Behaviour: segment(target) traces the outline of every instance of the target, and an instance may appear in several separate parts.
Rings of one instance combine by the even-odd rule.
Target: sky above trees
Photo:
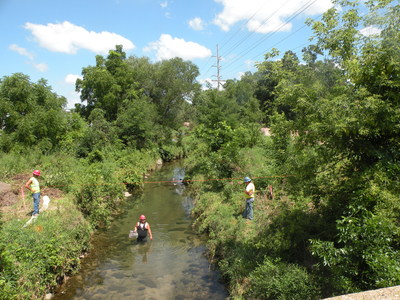
[[[273,47],[300,53],[302,48],[309,43],[310,28],[304,24],[306,18],[318,19],[332,4],[330,0],[289,0],[285,1],[245,0],[230,1],[226,0],[184,1],[123,0],[81,1],[74,0],[61,2],[48,0],[6,0],[0,2],[0,26],[3,46],[0,50],[1,77],[20,72],[28,75],[34,82],[44,77],[55,91],[68,99],[68,108],[79,101],[79,96],[75,91],[75,80],[81,76],[82,68],[95,64],[95,54],[105,55],[118,44],[122,45],[128,56],[133,55],[138,57],[147,56],[154,62],[175,57],[191,61],[200,67],[199,81],[216,83],[219,65],[219,75],[222,80],[238,78],[245,72],[255,70],[254,64],[264,59],[263,55]],[[220,61],[217,66],[217,44]]]

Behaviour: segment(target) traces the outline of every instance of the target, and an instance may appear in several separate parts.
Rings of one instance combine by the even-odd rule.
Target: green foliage
[[[398,35],[398,30],[393,31],[392,22],[399,17],[397,6],[385,7],[386,19],[378,18],[382,34],[378,36],[363,38],[356,28],[361,20],[354,7],[355,3],[339,2],[350,5],[340,11],[333,8],[325,14],[322,21],[313,23],[319,52],[327,49],[332,58],[341,68],[336,70],[330,65],[311,61],[308,66],[298,67],[298,74],[282,71],[275,87],[276,101],[290,109],[274,116],[272,127],[275,153],[281,172],[296,175],[285,180],[283,187],[292,200],[298,202],[305,197],[313,199],[313,208],[324,220],[317,239],[310,235],[312,252],[319,261],[319,272],[332,279],[323,283],[324,290],[332,293],[349,292],[398,284],[400,280],[396,274],[398,255],[397,247],[399,240],[397,221],[399,215],[397,209],[390,213],[386,210],[388,203],[398,202],[398,189],[393,184],[399,176],[392,172],[383,175],[384,170],[392,170],[392,165],[397,165],[399,145],[395,140],[399,133],[396,125],[399,119],[398,100],[393,94],[398,92],[398,77],[391,72],[397,69],[398,63],[388,59],[388,53],[396,58],[400,54],[392,46],[394,37]],[[378,6],[371,4],[369,13],[376,14]],[[312,233],[314,229],[301,226],[306,235]],[[318,64],[324,67],[319,76],[315,68]],[[299,135],[290,135],[290,131],[298,131]],[[379,10],[387,4],[379,2]],[[314,83],[304,78],[315,78]],[[370,26],[374,18],[369,18]],[[371,78],[371,72],[377,74]],[[389,77],[394,80],[382,80]]]
[[[92,158],[84,159],[78,159],[63,152],[46,156],[37,151],[30,151],[26,154],[0,153],[2,161],[1,168],[4,182],[17,173],[29,173],[28,166],[42,170],[41,185],[43,190],[49,187],[57,188],[74,195],[75,199],[57,200],[57,210],[49,210],[40,215],[36,222],[26,228],[22,228],[26,220],[13,220],[5,222],[1,220],[0,255],[0,299],[41,299],[45,293],[53,291],[65,276],[70,276],[79,269],[79,255],[89,247],[89,239],[93,228],[108,225],[112,218],[122,208],[121,202],[125,188],[130,188],[122,182],[142,182],[144,173],[154,167],[157,156],[157,152],[142,152],[135,150],[120,150],[110,148],[99,154],[103,159],[94,163]]]
[[[181,126],[184,121],[187,121],[185,114],[187,110],[186,108],[200,90],[200,85],[196,82],[196,78],[199,74],[198,67],[189,61],[184,61],[180,58],[173,58],[171,59],[162,61],[155,64],[155,72],[153,76],[154,83],[150,91],[150,97],[156,106],[158,111],[159,121],[161,125],[177,130]]]
[[[20,73],[16,73],[10,76],[5,76],[0,82],[0,127],[2,131],[0,138],[0,146],[2,151],[26,151],[25,148],[35,146],[44,153],[47,153],[55,148],[68,130],[67,123],[67,114],[63,109],[66,103],[66,99],[52,92],[44,79],[39,80],[38,83],[31,83],[29,77]]]
[[[33,165],[37,165],[39,155],[33,151],[26,155],[22,156],[9,153],[4,153],[0,152],[0,159],[2,163],[0,165],[0,180],[6,182],[12,175],[20,173],[25,170],[26,170],[27,166]]]
[[[116,160],[118,168],[117,172],[117,176],[119,181],[124,183],[129,192],[132,192],[136,189],[141,187],[143,180],[143,176],[148,170],[153,169],[155,165],[155,161],[159,158],[157,153],[148,151],[144,152],[136,150],[126,150],[122,151],[118,151],[113,155]]]
[[[255,270],[250,273],[249,277],[250,285],[248,290],[245,294],[245,298],[258,299],[319,299],[318,289],[310,283],[312,280],[306,270],[295,265],[276,261],[266,258],[263,263],[258,266]]]
[[[93,226],[106,226],[111,220],[113,214],[118,210],[118,204],[121,200],[123,196],[123,190],[124,188],[115,173],[116,170],[114,161],[108,161],[103,163],[99,162],[90,164],[79,181],[85,183],[79,185],[78,189],[75,192],[75,197],[77,205],[84,215],[84,216],[88,218]]]
[[[266,61],[259,64],[259,72],[240,81],[228,81],[225,92],[207,91],[196,98],[197,119],[200,124],[194,131],[191,150],[187,163],[189,176],[194,179],[210,178],[267,177],[254,180],[260,192],[255,201],[255,228],[249,225],[246,238],[238,241],[226,224],[230,224],[233,230],[243,229],[232,216],[240,212],[240,189],[223,181],[191,185],[198,198],[194,212],[200,228],[210,233],[209,247],[213,257],[217,259],[223,275],[229,282],[233,296],[262,299],[313,299],[321,295],[326,296],[400,284],[398,246],[400,242],[398,221],[400,216],[398,179],[399,169],[399,70],[400,52],[398,42],[399,5],[390,1],[371,1],[366,3],[361,17],[357,2],[339,1],[340,9],[336,6],[326,12],[321,20],[312,23],[317,42],[303,51],[306,64],[301,64],[296,55],[288,50],[281,59],[270,60],[280,54],[276,50],[266,55]],[[272,132],[272,138],[262,139],[256,134],[250,140],[249,125],[237,116],[244,115],[235,105],[243,101],[250,101],[252,96],[257,97]],[[256,202],[271,183],[274,188],[276,200],[268,202]],[[382,30],[379,35],[362,36],[358,29],[362,26],[373,25]],[[330,54],[323,62],[316,59],[323,53]],[[270,174],[279,176],[268,179]],[[257,210],[258,203],[263,210]]]
[[[133,101],[126,100],[123,104],[123,106],[117,118],[116,123],[118,136],[120,137],[125,144],[137,149],[147,148],[148,149],[157,144],[157,139],[160,134],[160,128],[157,122],[157,117],[155,105],[148,99],[143,97]]]
[[[50,156],[46,156],[41,158],[42,181],[41,185],[45,188],[47,187],[59,189],[67,193],[73,191],[75,182],[79,180],[81,174],[85,172],[85,168],[79,160],[75,158],[62,153],[58,153]]]
[[[200,95],[194,99],[193,104],[197,109],[198,117],[197,115],[198,122],[208,128],[214,128],[215,124],[225,123],[229,126],[235,128],[239,123],[239,117],[240,107],[238,103],[233,98],[225,96],[225,94],[221,92],[214,90],[207,90]]]
[[[68,131],[62,138],[59,145],[58,150],[63,152],[74,156],[78,153],[81,146],[86,135],[88,135],[89,127],[85,121],[77,112],[72,112],[67,114],[67,123]]]
[[[49,211],[40,216],[37,221],[28,227],[22,229],[23,221],[15,220],[3,225],[1,231],[0,246],[2,250],[0,256],[0,299],[41,299],[46,292],[55,288],[64,277],[73,274],[79,267],[79,254],[88,247],[91,230],[89,224],[83,219],[81,214],[72,206],[62,212],[58,211]]]
[[[94,109],[100,109],[104,111],[104,116],[107,122],[116,120],[119,111],[122,107],[123,101],[137,99],[139,92],[139,88],[134,80],[133,72],[126,63],[126,55],[123,51],[121,45],[117,45],[115,50],[110,50],[107,60],[100,56],[96,56],[96,67],[90,66],[83,69],[82,74],[84,79],[78,79],[76,83],[76,90],[80,92],[82,102],[86,101],[87,105],[76,104],[76,111],[86,118],[89,118]]]

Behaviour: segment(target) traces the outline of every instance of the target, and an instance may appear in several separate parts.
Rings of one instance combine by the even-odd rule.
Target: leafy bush
[[[122,198],[124,187],[118,179],[116,175],[116,168],[115,163],[109,161],[106,163],[101,163],[91,164],[86,170],[75,193],[75,197],[77,205],[84,215],[89,218],[91,224],[95,227],[108,225],[118,208],[118,204]]]
[[[71,205],[60,211],[48,211],[40,215],[36,222],[23,229],[24,222],[20,220],[14,220],[3,225],[0,237],[0,249],[2,249],[0,256],[0,299],[41,299],[45,293],[54,289],[66,275],[70,275],[79,268],[79,255],[88,247],[91,230],[89,225],[78,211]]]
[[[313,286],[310,276],[305,269],[292,264],[283,263],[279,261],[266,258],[263,263],[250,273],[249,278],[249,285],[248,290],[245,294],[245,299],[264,299],[283,300],[289,299],[293,300],[314,299],[318,299],[318,291],[315,286]]]

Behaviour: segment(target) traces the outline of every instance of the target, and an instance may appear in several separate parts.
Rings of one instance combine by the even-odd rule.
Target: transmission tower
[[[216,80],[212,80],[213,82],[217,82],[217,89],[220,90],[220,86],[222,86],[225,81],[221,79],[220,72],[221,67],[220,65],[221,57],[219,55],[219,49],[217,44],[217,55],[211,57],[216,57],[217,63],[218,64],[215,66],[216,65],[212,66],[217,68],[217,76],[216,74],[217,79]],[[214,75],[213,75],[214,77],[216,76]]]

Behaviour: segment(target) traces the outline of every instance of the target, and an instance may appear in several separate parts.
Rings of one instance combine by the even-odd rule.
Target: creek
[[[107,230],[96,233],[93,239],[91,252],[82,260],[81,268],[78,274],[72,277],[55,292],[54,300],[77,299],[94,299],[98,300],[127,299],[226,299],[228,295],[224,286],[219,280],[219,273],[212,268],[204,254],[206,237],[193,231],[190,213],[193,206],[193,200],[184,194],[185,186],[180,183],[170,182],[184,178],[184,171],[180,161],[166,164],[152,174],[147,180],[142,194],[131,198],[123,214],[119,216]],[[153,234],[153,240],[143,244],[138,244],[135,239],[128,239],[128,232],[133,229],[141,214],[146,216]]]

